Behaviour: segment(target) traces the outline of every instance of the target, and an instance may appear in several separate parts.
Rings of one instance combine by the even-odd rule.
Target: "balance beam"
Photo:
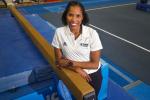
[[[78,100],[90,100],[95,97],[95,93],[94,89],[90,86],[86,80],[82,78],[79,74],[75,72],[65,68],[62,68],[62,70],[58,69],[55,64],[55,59],[54,50],[53,48],[44,38],[28,21],[16,8],[16,7],[11,5],[8,7],[12,14],[21,25],[33,42],[45,58],[49,63],[54,71],[65,84],[69,89],[75,97]]]

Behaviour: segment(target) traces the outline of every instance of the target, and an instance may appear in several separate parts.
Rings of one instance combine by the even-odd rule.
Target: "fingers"
[[[69,60],[65,59],[62,59],[59,63],[59,65],[63,67],[67,67],[69,63]]]
[[[82,77],[89,82],[93,80],[91,78],[83,69],[79,68],[76,68],[76,72],[78,72],[81,76]]]
[[[86,79],[89,83],[91,80],[91,78],[86,72],[83,77],[85,78],[83,79]]]
[[[56,64],[56,67],[61,70],[61,66],[58,64]]]
[[[92,81],[91,77],[82,69],[83,71],[84,77],[88,82]]]
[[[87,76],[86,77],[88,82],[92,81],[91,77],[87,74]]]

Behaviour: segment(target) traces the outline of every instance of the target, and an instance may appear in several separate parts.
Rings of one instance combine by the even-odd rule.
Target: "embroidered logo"
[[[63,46],[67,46],[67,43],[65,42],[64,41]]]
[[[88,47],[88,44],[86,43],[80,43],[80,45],[84,47]]]

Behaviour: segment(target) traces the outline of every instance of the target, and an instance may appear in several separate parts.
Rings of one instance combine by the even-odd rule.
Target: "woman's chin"
[[[70,26],[70,29],[73,30],[77,30],[78,28],[78,26]]]

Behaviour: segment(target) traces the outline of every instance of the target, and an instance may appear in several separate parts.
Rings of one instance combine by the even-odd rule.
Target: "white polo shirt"
[[[82,25],[82,32],[78,38],[76,40],[74,34],[71,32],[69,26],[65,26],[63,27],[57,28],[53,39],[52,44],[54,47],[59,48],[61,49],[64,56],[68,59],[75,61],[90,61],[90,51],[95,51],[99,50],[103,48],[99,37],[97,31],[89,27]],[[95,72],[100,68],[100,63],[98,69],[83,69],[89,74]]]

